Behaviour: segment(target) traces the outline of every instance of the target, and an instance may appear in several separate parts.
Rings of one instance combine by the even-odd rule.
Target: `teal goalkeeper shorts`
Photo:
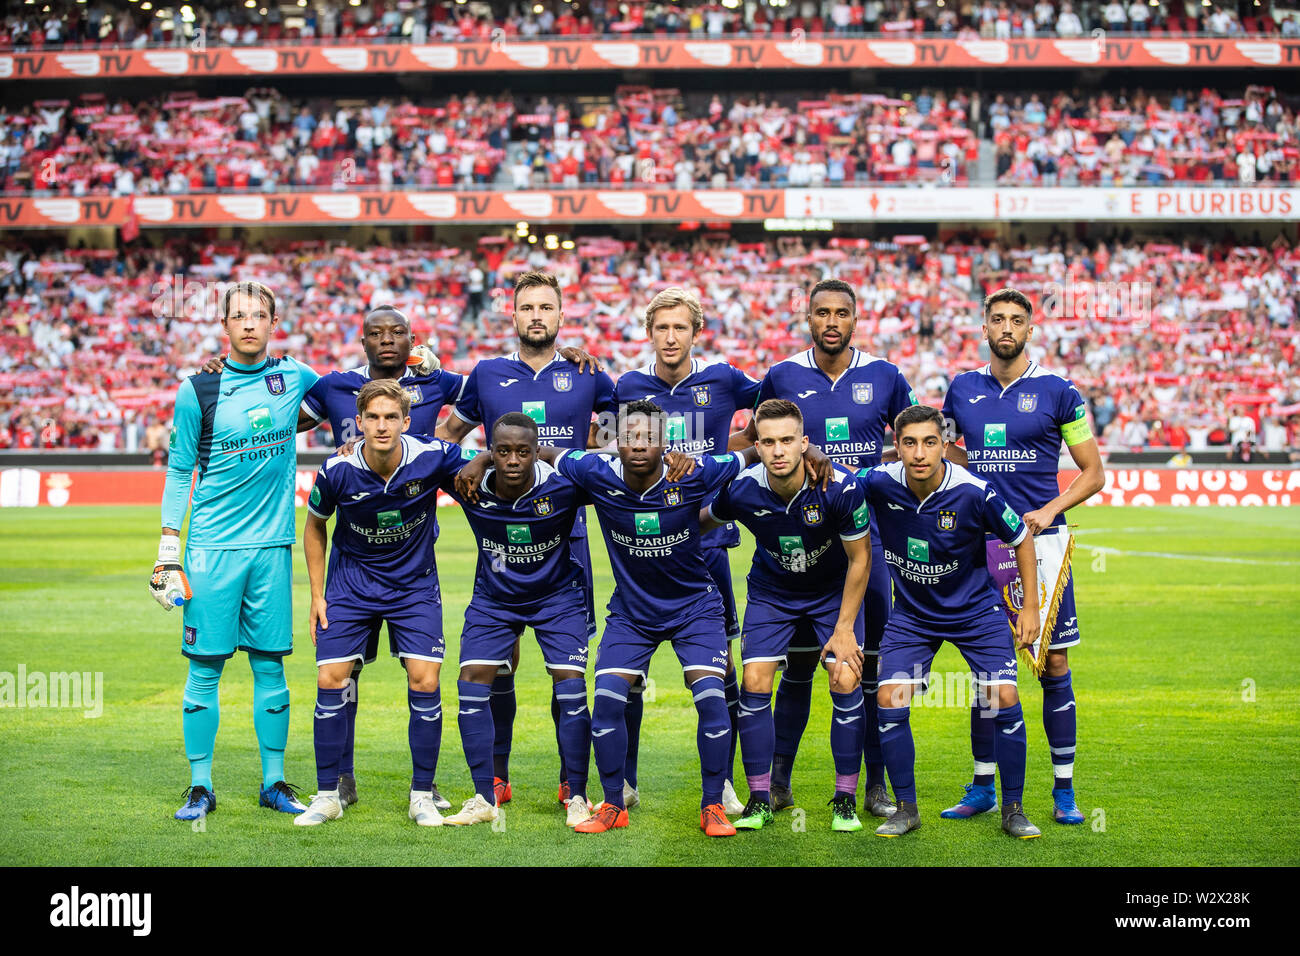
[[[184,568],[194,596],[183,608],[182,652],[186,657],[202,659],[227,659],[238,650],[281,656],[292,653],[292,551],[289,545],[275,547],[231,550],[186,549]]]

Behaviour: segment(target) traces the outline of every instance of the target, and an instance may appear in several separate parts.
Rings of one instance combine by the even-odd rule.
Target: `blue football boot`
[[[1077,808],[1073,788],[1067,789],[1053,789],[1052,794],[1054,802],[1054,818],[1057,823],[1073,825],[1082,824],[1085,820],[1083,813]]]
[[[308,808],[297,796],[297,788],[287,784],[282,780],[270,786],[261,790],[259,800],[260,806],[296,815],[306,812]]]
[[[192,786],[183,793],[186,801],[180,809],[174,815],[175,819],[191,821],[205,816],[215,810],[216,804],[215,795],[204,786]]]
[[[972,784],[964,785],[965,795],[957,804],[942,811],[940,817],[947,819],[967,819],[974,816],[991,811],[997,808],[996,792],[993,786],[983,786]]]

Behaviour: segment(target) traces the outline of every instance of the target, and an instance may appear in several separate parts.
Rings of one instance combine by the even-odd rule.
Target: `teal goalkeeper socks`
[[[289,727],[289,694],[281,658],[250,652],[248,656],[254,679],[254,726],[261,758],[264,789],[284,779],[284,757]]]
[[[212,769],[214,745],[219,723],[218,685],[224,664],[223,660],[191,660],[183,695],[182,727],[186,754],[191,770],[191,786],[202,786],[212,791]]]

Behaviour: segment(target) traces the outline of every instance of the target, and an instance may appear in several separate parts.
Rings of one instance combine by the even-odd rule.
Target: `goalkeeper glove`
[[[152,573],[149,585],[151,594],[162,607],[169,611],[174,607],[183,605],[192,598],[192,591],[180,561],[179,536],[163,534],[160,540],[157,561]]]
[[[421,375],[428,375],[440,368],[440,362],[434,351],[428,345],[417,345],[412,348],[407,363],[409,370]]]

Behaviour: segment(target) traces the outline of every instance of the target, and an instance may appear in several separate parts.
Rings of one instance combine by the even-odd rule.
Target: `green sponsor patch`
[[[1005,423],[990,423],[985,425],[984,432],[984,443],[985,447],[1006,447],[1006,427]]]
[[[169,441],[169,448],[174,449],[176,448],[178,437],[178,429],[174,427],[170,430]]]
[[[860,529],[864,527],[869,523],[870,511],[868,504],[865,502],[851,514],[856,529]]]
[[[839,418],[827,418],[825,424],[825,441],[844,441],[849,439],[849,426],[847,417],[841,417]]]
[[[530,402],[524,402],[521,409],[522,413],[533,419],[535,423],[540,425],[546,423],[546,406],[545,401],[534,401]]]
[[[928,541],[909,537],[907,545],[908,549],[908,558],[913,561],[929,563],[930,558]]]
[[[915,391],[910,389],[908,394],[910,403],[913,405],[919,404],[917,400]]]
[[[1021,524],[1021,519],[1019,515],[1008,506],[1004,508],[1002,516],[1007,525],[1013,530],[1017,530]]]
[[[659,516],[657,512],[649,512],[647,513],[635,513],[635,531],[638,536],[660,535],[660,529]]]
[[[667,441],[684,440],[686,437],[686,423],[684,417],[679,416],[675,416],[667,419],[665,423],[665,437]]]
[[[265,407],[248,410],[247,414],[251,428],[254,433],[258,433],[266,430],[272,427],[273,421],[269,408]]]
[[[507,538],[509,543],[532,543],[530,527],[527,525],[511,524],[507,524]]]
[[[378,529],[383,530],[401,527],[403,523],[402,515],[400,510],[380,512],[377,515]]]
[[[320,487],[314,486],[311,492],[309,500],[312,505],[319,506],[321,502],[321,496],[319,488]]]
[[[470,449],[461,447],[461,456],[463,460],[468,461],[473,460],[479,453]]]
[[[801,536],[779,536],[779,544],[782,555],[791,555],[805,550],[803,544]]]

